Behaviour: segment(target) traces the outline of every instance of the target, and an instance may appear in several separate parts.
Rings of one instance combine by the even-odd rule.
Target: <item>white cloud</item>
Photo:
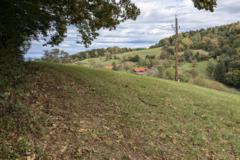
[[[136,21],[131,21],[129,20],[119,25],[115,31],[101,30],[100,35],[93,43],[89,49],[94,48],[98,48],[114,46],[127,47],[147,47],[159,41],[160,39],[168,36],[174,34],[174,32],[171,26],[174,24],[174,18],[175,14],[178,14],[181,28],[180,31],[187,31],[192,30],[219,25],[235,22],[240,20],[240,3],[237,2],[240,0],[218,0],[218,5],[216,11],[213,13],[206,11],[200,11],[194,8],[193,4],[191,0],[132,0],[141,10],[141,14]],[[76,29],[71,26],[68,31],[68,36],[65,40],[61,45],[54,47],[62,49],[71,53],[75,53],[79,51],[86,50],[83,45],[75,43],[78,39]],[[38,42],[34,41],[31,48],[26,56],[27,57],[39,57],[43,51],[47,49],[51,49],[51,47],[42,47],[43,42]]]

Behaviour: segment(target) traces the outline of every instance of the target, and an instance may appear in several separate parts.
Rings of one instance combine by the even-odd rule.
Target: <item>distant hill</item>
[[[240,23],[236,22],[231,24],[215,27],[195,31],[185,32],[180,34],[180,51],[183,52],[181,61],[196,61],[208,60],[213,59],[208,64],[208,73],[210,77],[222,83],[238,88],[240,88]],[[161,40],[156,44],[149,48],[163,47],[165,51],[165,55],[174,54],[173,48],[175,44],[175,36],[172,36]],[[201,55],[199,51],[199,53],[194,53],[193,50],[202,50],[207,51],[210,55]]]
[[[240,47],[240,22],[236,22],[236,23],[229,24],[220,26],[203,29],[181,33],[180,32],[179,38],[180,36],[180,48],[181,50],[190,49],[203,49],[209,52],[215,51],[217,49],[225,47],[238,49],[237,50],[239,51]],[[175,44],[175,35],[173,36],[162,39],[156,44],[150,47],[151,48],[174,46]]]
[[[239,89],[240,87],[240,22],[221,26],[182,33],[180,35],[180,80],[183,82],[188,82],[221,90],[226,90],[227,87],[222,84]],[[96,49],[79,53],[69,56],[59,56],[59,62],[62,62],[78,64],[96,68],[111,68],[116,71],[123,71],[132,72],[133,69],[137,67],[143,67],[148,68],[146,75],[172,80],[174,79],[175,51],[175,36],[171,36],[163,39],[149,49],[140,48],[138,49],[112,47],[104,49]],[[55,52],[53,52],[53,55],[48,56],[56,63]]]
[[[122,48],[115,46],[116,47],[102,48],[98,49],[94,49],[87,51],[83,51],[75,54],[70,57],[74,60],[83,60],[89,58],[94,58],[106,56],[113,56],[115,54],[119,54],[132,51],[142,50],[144,48]]]

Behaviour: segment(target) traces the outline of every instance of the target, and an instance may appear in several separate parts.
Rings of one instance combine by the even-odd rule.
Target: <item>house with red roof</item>
[[[133,71],[135,74],[142,75],[145,73],[147,69],[143,67],[135,67],[137,68],[133,68]]]

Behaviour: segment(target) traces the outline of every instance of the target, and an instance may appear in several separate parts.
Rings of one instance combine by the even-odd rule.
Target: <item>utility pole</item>
[[[175,55],[176,60],[175,63],[175,80],[179,82],[179,67],[178,69],[179,65],[178,67],[179,63],[179,52],[178,54],[179,50],[179,35],[178,31],[179,33],[178,18],[176,14],[175,19],[175,28],[176,34],[175,51],[176,52]]]

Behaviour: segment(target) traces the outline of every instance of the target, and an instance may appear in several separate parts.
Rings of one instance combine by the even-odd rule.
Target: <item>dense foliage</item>
[[[43,57],[40,59],[43,61],[53,63],[67,63],[71,62],[71,60],[68,52],[66,52],[62,50],[56,49],[52,49],[51,51],[45,50],[44,53]]]
[[[116,47],[102,48],[98,49],[94,49],[87,51],[80,52],[71,56],[72,59],[75,60],[83,60],[89,58],[93,58],[106,56],[110,59],[114,57],[113,56],[114,54],[118,54],[132,51],[136,50],[140,50],[141,48],[134,49],[132,48],[122,48],[118,47],[114,46]]]
[[[19,68],[19,61],[23,61],[23,55],[28,50],[31,45],[31,41],[40,39],[45,41],[47,45],[57,45],[63,41],[67,31],[67,27],[71,25],[77,27],[81,39],[80,41],[86,46],[90,45],[93,40],[98,36],[98,30],[103,28],[113,30],[117,25],[126,20],[131,19],[135,20],[140,13],[140,11],[131,0],[122,0],[118,1],[112,0],[96,0],[98,1],[90,0],[57,0],[59,1],[51,0],[26,0],[22,1],[16,0],[2,0],[0,3],[0,64],[1,62],[0,71],[0,79],[6,78],[2,75],[10,75],[10,77],[15,76],[15,69]],[[195,7],[212,11],[216,4],[214,0],[205,0],[197,1],[193,0]]]
[[[23,54],[29,49],[32,39],[37,40],[41,39],[46,41],[46,45],[56,45],[62,42],[66,34],[68,26],[72,25],[77,27],[79,33],[83,44],[88,45],[95,39],[98,34],[97,31],[102,28],[114,29],[118,24],[128,19],[136,19],[140,12],[138,8],[129,0],[122,0],[117,2],[113,0],[109,1],[101,0],[96,1],[82,0],[57,0],[59,1],[51,0],[19,0],[2,0],[0,3],[0,67],[0,80],[7,79],[8,82],[15,80],[18,76],[18,72],[22,72],[19,65],[23,62]]]
[[[83,51],[76,54],[70,55],[65,51],[57,49],[47,50],[44,51],[44,55],[43,56],[40,60],[45,62],[60,63],[64,63],[77,62],[85,59],[92,58],[102,57],[106,57],[107,60],[111,59],[115,59],[118,58],[114,55],[128,52],[140,50],[144,49],[142,48],[126,48],[114,47],[110,47],[108,48],[104,48],[94,49],[86,51]]]
[[[110,1],[101,0],[97,1],[80,0],[60,0],[56,1],[50,0],[47,1],[41,0],[34,1],[30,0],[21,1],[15,0],[7,1],[9,0],[2,0],[1,5],[0,29],[1,27],[0,42],[1,48],[9,45],[13,45],[12,48],[18,48],[23,46],[33,38],[38,39],[40,35],[44,37],[51,35],[51,38],[47,42],[47,44],[58,44],[63,41],[63,39],[67,30],[67,26],[72,25],[76,26],[82,38],[82,42],[86,45],[90,44],[92,40],[96,38],[97,32],[100,28],[105,28],[114,29],[119,23],[128,19],[136,19],[137,15],[140,13],[136,6],[129,0],[122,0],[118,2],[112,0]]]
[[[50,36],[50,39],[46,40],[48,44],[54,45],[62,42],[67,31],[67,26],[72,25],[76,26],[82,39],[82,41],[85,45],[89,45],[96,37],[98,35],[97,31],[102,28],[114,29],[118,24],[128,19],[135,19],[140,14],[140,10],[136,6],[131,0],[122,0],[118,1],[112,0],[99,0],[95,1],[89,0],[60,0],[56,1],[52,0],[26,0],[22,1],[16,0],[1,0],[0,11],[1,11],[0,18],[0,48],[9,49],[8,52],[12,52],[14,55],[16,51],[22,52],[29,47],[31,39],[39,39],[40,36],[45,37]],[[216,5],[216,0],[193,0],[195,7],[212,11]],[[7,52],[3,53],[7,55]]]
[[[218,63],[214,66],[211,60],[209,63],[209,74],[214,78],[219,81],[224,83],[238,88],[240,83],[239,73],[240,71],[240,23],[238,22],[232,24],[216,27],[187,32],[180,34],[180,49],[183,53],[180,60],[189,62],[196,61],[203,61],[213,59]],[[163,39],[150,48],[163,47],[163,49],[161,57],[166,58],[174,59],[174,54],[175,36],[171,36],[171,37]],[[201,50],[199,49],[207,51],[210,54],[201,54],[198,52],[193,53],[193,50]]]

